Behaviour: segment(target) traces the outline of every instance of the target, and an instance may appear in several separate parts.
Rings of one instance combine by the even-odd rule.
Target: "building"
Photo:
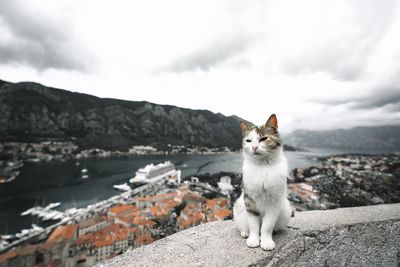
[[[193,204],[189,204],[182,210],[180,215],[177,219],[177,226],[179,230],[181,230],[207,222],[206,221],[206,217],[204,213],[202,212],[202,208],[197,205]]]
[[[143,209],[147,207],[152,206],[157,203],[168,200],[174,200],[178,202],[182,201],[181,200],[179,196],[177,191],[173,191],[171,192],[162,194],[154,195],[155,196],[137,197],[136,200],[136,205],[139,209]]]
[[[211,221],[222,220],[232,215],[232,212],[229,205],[229,200],[225,198],[212,198],[214,199],[207,200],[205,207],[206,211],[207,221]]]
[[[153,154],[157,152],[157,149],[151,146],[145,146],[141,145],[139,146],[133,146],[133,147],[129,149],[129,154],[141,154],[139,155],[146,154]]]
[[[124,252],[128,250],[128,248],[133,246],[135,235],[138,234],[138,230],[119,224],[112,224],[96,232],[89,232],[78,237],[74,244],[69,247],[69,255],[67,261],[67,267],[81,266],[85,267],[90,266]]]
[[[230,191],[231,193],[234,189],[231,183],[231,177],[227,176],[224,176],[220,178],[220,182],[218,182],[218,187],[224,195],[230,196]]]
[[[142,234],[138,234],[136,238],[135,237],[134,248],[137,248],[141,246],[149,244],[155,241],[149,232],[146,232]]]
[[[182,202],[186,202],[189,206],[191,204],[199,206],[199,207],[204,205],[203,204],[206,202],[206,199],[198,193],[196,192],[189,192],[185,194],[184,194],[182,198]]]
[[[0,255],[0,267],[12,267],[29,266],[33,266],[37,265],[42,264],[44,260],[40,253],[38,253],[38,249],[39,245],[34,245],[28,244],[30,245],[24,245],[16,247],[9,251],[5,253]]]
[[[312,186],[308,184],[304,183],[290,183],[292,184],[288,184],[289,197],[294,198],[292,199],[297,199],[305,203],[316,201],[318,198],[317,193],[314,191]]]
[[[73,267],[77,266],[82,267],[86,267],[93,266],[96,262],[96,258],[97,252],[93,244],[93,243],[96,238],[95,232],[90,232],[80,236],[73,244],[69,246],[68,255],[66,262],[66,267]]]
[[[125,215],[139,211],[139,209],[137,206],[129,204],[118,204],[108,209],[108,216],[125,216]]]
[[[78,235],[78,225],[74,224],[64,225],[55,228],[42,247],[39,250],[42,255],[44,263],[48,263],[52,261],[59,260],[62,262],[65,262],[68,256],[68,251],[69,247],[76,239]]]
[[[13,266],[12,263],[14,260],[18,255],[16,251],[15,250],[11,250],[5,253],[1,254],[0,255],[0,266],[8,267],[9,266]]]
[[[232,215],[232,211],[230,209],[226,208],[221,208],[216,210],[212,210],[208,213],[207,214],[207,220],[208,222],[212,221],[223,220],[231,216]]]
[[[78,234],[79,236],[89,232],[92,232],[100,230],[107,226],[111,224],[111,222],[104,217],[98,217],[96,218],[92,218],[82,221],[78,224]]]

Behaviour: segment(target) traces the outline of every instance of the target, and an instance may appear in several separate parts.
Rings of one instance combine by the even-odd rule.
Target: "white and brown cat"
[[[247,238],[246,243],[248,247],[260,247],[265,250],[271,250],[275,248],[275,243],[272,238],[273,231],[281,230],[286,226],[291,215],[292,210],[289,202],[287,198],[287,182],[288,170],[287,161],[283,153],[282,142],[279,136],[277,119],[274,113],[269,118],[266,124],[259,127],[255,126],[250,126],[242,122],[239,124],[243,134],[243,182],[242,193],[234,205],[234,219],[242,237]]]

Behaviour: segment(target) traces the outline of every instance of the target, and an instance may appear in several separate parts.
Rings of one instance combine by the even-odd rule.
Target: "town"
[[[13,241],[2,235],[3,247],[0,262],[0,267],[19,266],[92,266],[97,263],[190,227],[208,222],[232,218],[232,205],[241,192],[241,174],[221,172],[212,175],[208,174],[186,177],[182,181],[177,177],[169,176],[133,189],[120,188],[127,191],[82,209],[70,209],[63,213],[59,222],[45,229],[36,226],[25,236],[21,233],[22,238]],[[320,158],[317,166],[293,169],[288,178],[288,197],[296,211],[310,210],[400,202],[400,158],[399,154],[381,155],[337,155]],[[60,214],[54,212],[54,217]]]
[[[396,203],[400,202],[400,154],[374,155],[352,154],[346,154],[344,155],[335,155],[319,158],[321,166],[314,166],[307,168],[297,168],[292,171],[288,181],[289,197],[293,206],[300,210],[329,209],[343,207],[363,206],[387,203]]]
[[[232,214],[230,197],[229,193],[233,190],[229,177],[221,177],[220,188],[213,187],[208,184],[199,182],[194,176],[190,181],[180,182],[179,178],[171,176],[124,192],[107,200],[91,205],[83,209],[68,209],[64,213],[52,211],[52,207],[42,208],[32,208],[21,215],[45,213],[42,217],[55,212],[62,215],[54,219],[62,219],[46,229],[36,226],[31,230],[19,234],[19,239],[5,243],[11,237],[3,236],[3,250],[8,250],[0,256],[0,266],[92,266],[97,263],[127,251],[150,243],[156,240],[185,229],[202,223],[230,218]],[[211,192],[214,197],[209,199],[202,195]]]

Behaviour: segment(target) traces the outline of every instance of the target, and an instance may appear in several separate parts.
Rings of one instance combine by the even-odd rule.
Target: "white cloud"
[[[82,49],[69,28],[70,24],[66,20],[66,14],[58,14],[55,16],[48,11],[42,9],[37,7],[30,2],[24,2],[17,0],[4,0],[0,2],[0,30],[2,37],[0,40],[0,61],[2,65],[9,64],[15,66],[27,65],[39,71],[50,69],[77,70],[81,71],[86,70],[89,57],[84,55]]]
[[[1,79],[15,81],[32,80],[51,86],[107,97],[134,100],[143,100],[198,109],[208,109],[228,115],[234,114],[259,124],[264,123],[270,113],[277,113],[283,132],[298,128],[318,129],[399,123],[400,61],[400,18],[398,1],[316,1],[220,1],[155,0],[143,1],[45,1],[30,0],[28,5],[17,2],[15,9],[27,16],[22,22],[11,27],[8,21],[16,21],[17,13],[6,10],[0,13],[0,30],[3,38],[0,42],[0,57],[10,58],[0,64]],[[39,27],[28,26],[34,16]],[[35,53],[34,44],[43,48]],[[92,71],[83,74],[82,66]],[[23,29],[24,33],[16,34],[16,29]],[[31,39],[26,33],[35,34]]]

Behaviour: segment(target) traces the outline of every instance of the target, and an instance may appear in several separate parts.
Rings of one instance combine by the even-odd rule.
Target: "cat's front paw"
[[[267,250],[273,250],[275,247],[275,242],[270,238],[266,239],[262,239],[260,245],[262,249]]]
[[[253,248],[257,247],[261,244],[260,243],[259,237],[251,236],[249,238],[248,236],[246,243],[248,247]]]

